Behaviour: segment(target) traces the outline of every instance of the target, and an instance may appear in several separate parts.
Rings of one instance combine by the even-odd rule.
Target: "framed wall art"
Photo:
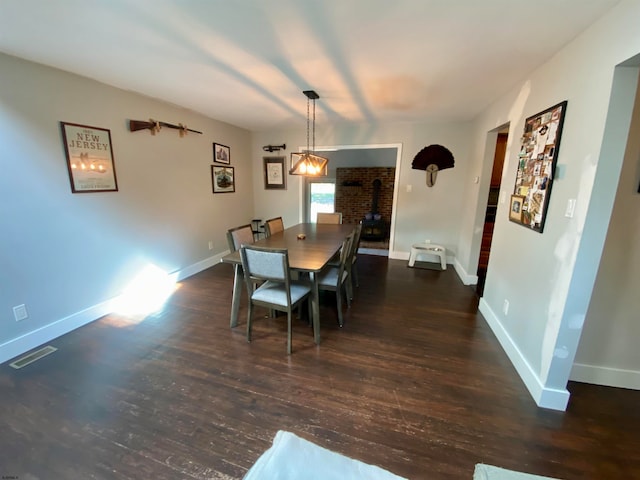
[[[511,195],[510,207],[509,214],[509,219],[513,221],[521,222],[522,218],[522,209],[524,197],[517,195]]]
[[[510,221],[520,224],[542,234],[554,178],[567,101],[564,101],[526,119],[519,154],[515,185],[509,215]],[[519,204],[520,213],[513,212],[514,205]]]
[[[263,157],[264,165],[264,175],[265,189],[286,189],[286,174],[285,167],[286,157]]]
[[[214,162],[219,163],[230,165],[230,147],[217,143],[213,143],[213,148]]]
[[[107,129],[65,122],[60,122],[61,126],[72,193],[106,192],[118,190],[110,133]]]
[[[235,188],[234,167],[222,166],[211,165],[211,170],[213,193],[230,193],[235,192]]]

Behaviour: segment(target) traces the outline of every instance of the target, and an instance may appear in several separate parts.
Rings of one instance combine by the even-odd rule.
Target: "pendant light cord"
[[[312,152],[315,156],[315,127],[316,113],[315,104],[316,106],[316,101],[317,100],[313,99],[313,137],[312,148]]]
[[[307,100],[307,145],[307,153],[310,153],[309,145],[310,147],[309,138],[309,130],[310,112],[309,107],[310,101],[308,97]]]

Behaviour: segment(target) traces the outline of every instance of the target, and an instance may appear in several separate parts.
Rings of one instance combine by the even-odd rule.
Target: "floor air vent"
[[[56,351],[57,348],[50,346],[46,346],[35,351],[11,363],[10,366],[15,369],[19,369],[28,365]]]

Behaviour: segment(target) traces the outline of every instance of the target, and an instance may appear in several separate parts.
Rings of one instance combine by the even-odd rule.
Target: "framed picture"
[[[555,173],[564,119],[568,101],[564,101],[526,119],[520,148],[514,189],[514,193],[511,197],[511,207],[509,213],[509,219],[539,233],[543,232],[552,187]],[[518,213],[513,209],[519,209]]]
[[[230,165],[230,147],[217,143],[213,143],[214,162]]]
[[[525,196],[515,195],[511,195],[510,207],[509,214],[509,218],[511,221],[520,222],[522,221],[522,209]]]
[[[213,188],[213,193],[230,193],[235,192],[235,188],[234,167],[222,167],[214,165],[211,165],[212,184]]]
[[[285,165],[286,157],[263,157],[264,165],[264,175],[265,189],[286,189],[286,176]]]
[[[107,129],[65,122],[60,122],[66,155],[68,172],[70,179],[72,193],[106,192],[118,190],[110,133]]]

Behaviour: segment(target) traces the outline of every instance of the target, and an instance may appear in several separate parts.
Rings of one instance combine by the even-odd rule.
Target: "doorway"
[[[393,195],[391,209],[391,217],[387,224],[389,231],[388,240],[384,242],[384,248],[367,248],[367,253],[388,256],[393,248],[396,208],[398,192],[399,168],[401,162],[402,144],[372,144],[364,145],[316,146],[315,151],[329,159],[327,177],[308,179],[301,184],[300,195],[300,204],[304,206],[300,213],[300,221],[313,222],[317,213],[312,212],[311,189],[313,184],[332,183],[336,186],[336,168],[359,168],[390,167],[395,169],[393,185]],[[334,197],[334,209],[335,207],[335,195]]]
[[[476,288],[477,295],[481,297],[483,294],[490,254],[492,240],[499,197],[504,163],[508,138],[509,129],[507,125],[499,130],[497,134],[493,162],[489,191],[486,210],[477,272],[478,280]]]

